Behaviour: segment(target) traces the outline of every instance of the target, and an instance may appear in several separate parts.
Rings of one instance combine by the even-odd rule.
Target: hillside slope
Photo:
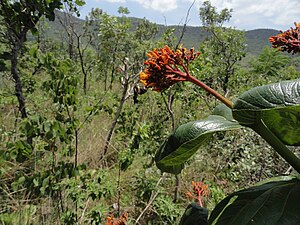
[[[251,54],[251,55],[255,55],[259,54],[264,46],[270,46],[268,39],[269,37],[279,33],[279,31],[272,29],[257,29],[253,30],[245,31],[245,35],[247,44],[247,52]],[[191,26],[186,26],[184,35],[182,41],[183,45],[188,48],[193,47],[197,48],[202,41],[208,36],[208,34],[203,27],[197,26],[199,27]],[[59,20],[57,19],[53,22],[49,22],[49,27],[47,36],[55,39],[57,38],[61,39],[65,32]],[[175,29],[174,33],[178,39],[181,35],[184,26],[170,26],[158,25],[159,31],[156,38],[160,38],[167,29]],[[74,18],[74,22],[76,25],[76,30],[80,30],[83,25],[84,21],[78,18]],[[135,28],[142,19],[130,17],[132,23],[133,31]],[[62,12],[57,12],[57,18],[65,19],[65,16]]]

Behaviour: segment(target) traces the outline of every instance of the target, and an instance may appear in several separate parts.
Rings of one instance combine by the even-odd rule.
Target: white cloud
[[[221,0],[210,0],[213,6],[220,10],[224,8],[233,8],[232,18],[227,26],[232,26],[241,29],[270,28],[286,30],[291,26],[294,27],[293,22],[300,22],[300,15],[299,11],[300,7],[300,0]],[[93,1],[121,3],[126,5],[133,14],[131,16],[139,15],[140,16],[145,16],[158,23],[163,23],[163,18],[160,13],[164,13],[170,24],[178,24],[185,16],[185,12],[194,0],[95,0]],[[189,15],[191,19],[190,25],[201,25],[199,18],[199,9],[205,0],[195,0],[196,3]],[[86,0],[87,4],[91,0]]]
[[[166,12],[174,10],[178,7],[177,4],[177,0],[133,0],[136,2],[142,5],[143,7],[151,9],[162,12]]]
[[[287,27],[287,28],[295,22],[300,20],[299,10],[300,6],[300,0],[264,0],[250,2],[246,0],[242,0],[233,7],[234,8],[236,7],[234,15],[235,17],[239,18],[240,22],[246,25],[248,23],[252,23],[253,27],[255,21],[257,26],[272,27],[273,24],[279,27]]]
[[[210,0],[211,4],[219,9],[228,8],[232,8],[233,10],[231,22],[232,25],[238,27],[253,27],[274,27],[274,25],[278,27],[284,27],[288,28],[293,25],[294,22],[300,22],[300,15],[299,11],[300,7],[300,0],[261,0],[257,1],[253,0]],[[204,1],[205,0],[196,0],[198,10]],[[193,2],[193,0],[181,0],[187,2]]]
[[[125,0],[106,0],[107,2],[116,3],[124,3],[127,1]],[[102,1],[100,0],[95,0],[98,1]]]
[[[149,9],[150,9],[161,12],[168,12],[177,9],[178,5],[177,4],[177,0],[127,0],[129,1],[123,0],[105,0],[106,2],[117,3],[135,2],[139,4],[143,7]],[[102,1],[100,0],[95,0],[98,1]]]

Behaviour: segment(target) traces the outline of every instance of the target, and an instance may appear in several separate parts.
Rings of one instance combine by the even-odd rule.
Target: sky
[[[294,22],[300,23],[300,0],[211,0],[211,4],[219,10],[226,8],[233,9],[231,21],[225,25],[242,30],[250,30],[262,28],[268,28],[280,30],[286,30],[294,26]],[[81,16],[83,19],[90,12],[92,8],[100,8],[105,12],[111,15],[119,15],[117,11],[119,6],[128,7],[130,14],[128,16],[147,19],[158,24],[171,25],[181,25],[185,22],[188,10],[191,6],[194,0],[85,0],[86,5],[80,8]],[[201,22],[199,18],[199,9],[204,0],[195,0],[195,2],[190,10],[187,25],[194,26],[201,26]]]

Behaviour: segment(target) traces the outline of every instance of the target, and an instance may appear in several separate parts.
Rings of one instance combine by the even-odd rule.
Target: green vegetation
[[[85,1],[35,0],[13,1],[0,1],[0,224],[169,224],[188,224],[190,212],[196,217],[209,212],[209,224],[217,219],[226,205],[223,216],[227,218],[233,217],[231,209],[246,203],[256,207],[270,196],[282,193],[282,197],[269,202],[273,210],[283,209],[283,199],[287,199],[291,216],[297,223],[299,218],[293,217],[298,208],[293,206],[299,202],[299,181],[293,178],[299,171],[298,159],[293,155],[299,155],[299,85],[299,64],[299,56],[292,57],[269,47],[268,37],[277,33],[273,29],[268,33],[256,31],[238,31],[232,28],[222,28],[222,21],[230,19],[232,11],[225,9],[219,13],[207,1],[199,11],[204,27],[187,27],[182,40],[180,29],[155,25],[146,19],[134,19],[127,8],[119,7],[120,17],[111,16],[100,9],[93,9],[85,21],[79,19],[78,7],[83,5]],[[193,57],[187,68],[190,74],[199,80],[225,96],[229,103],[234,102],[232,110],[208,93],[190,82],[176,82],[173,86],[158,93],[151,91],[140,83],[140,75],[150,49],[178,46],[179,52],[185,51],[180,44],[187,47],[195,46],[201,53],[191,50]],[[207,190],[200,213],[198,203],[192,203],[188,195],[196,184]],[[265,179],[280,176],[275,182],[264,184]],[[246,225],[251,215],[250,210],[243,218]],[[258,182],[263,182],[257,187],[249,187]],[[285,197],[289,194],[294,197],[289,200]],[[258,211],[263,215],[270,215],[263,211]],[[245,108],[246,103],[252,107]]]
[[[255,56],[259,54],[262,50],[264,46],[271,46],[268,40],[269,37],[275,35],[280,31],[272,29],[256,29],[254,30],[243,31],[245,35],[246,41],[246,49],[247,53],[251,56]],[[185,29],[185,34],[182,39],[182,43],[185,47],[189,48],[193,47],[198,48],[201,43],[210,35],[203,26],[189,26],[188,23]],[[65,34],[64,29],[58,19],[54,21],[49,21],[47,24],[47,29],[44,30],[44,35],[49,38],[55,39],[57,42],[61,41],[65,38]],[[183,30],[183,25],[174,26],[176,25],[167,25],[156,24],[158,32],[155,36],[156,41],[165,34],[167,30],[174,30],[174,34],[178,39],[181,35]],[[130,17],[129,13],[128,18],[131,22],[131,30],[135,30],[136,28],[143,20],[138,18]],[[77,30],[81,30],[85,21],[79,18],[75,17],[71,17]],[[65,17],[63,13],[59,11],[54,12],[58,18],[63,18]]]

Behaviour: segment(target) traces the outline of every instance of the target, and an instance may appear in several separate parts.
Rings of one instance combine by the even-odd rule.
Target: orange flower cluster
[[[272,43],[272,47],[277,48],[278,48],[282,51],[286,51],[293,54],[298,53],[300,52],[300,23],[295,23],[295,29],[293,28],[284,32],[281,31],[281,33],[275,36],[270,37],[269,40]]]
[[[128,214],[129,213],[125,212],[119,217],[121,218],[114,218],[114,215],[112,214],[106,217],[106,220],[105,225],[126,225],[126,224],[128,220]]]
[[[172,50],[167,46],[159,49],[155,49],[147,54],[148,58],[144,64],[146,65],[146,69],[140,73],[140,80],[146,88],[152,88],[154,90],[159,92],[168,88],[177,82],[186,81],[189,74],[188,68],[190,62],[199,56],[200,52],[195,52],[193,48],[189,50],[185,48],[180,48],[176,50]]]
[[[208,189],[208,185],[206,185],[202,182],[196,182],[192,181],[193,188],[193,192],[188,191],[187,193],[186,191],[186,196],[189,198],[196,199],[199,203],[200,206],[203,207],[203,203],[202,199],[203,197],[207,197],[209,194],[210,193]]]

